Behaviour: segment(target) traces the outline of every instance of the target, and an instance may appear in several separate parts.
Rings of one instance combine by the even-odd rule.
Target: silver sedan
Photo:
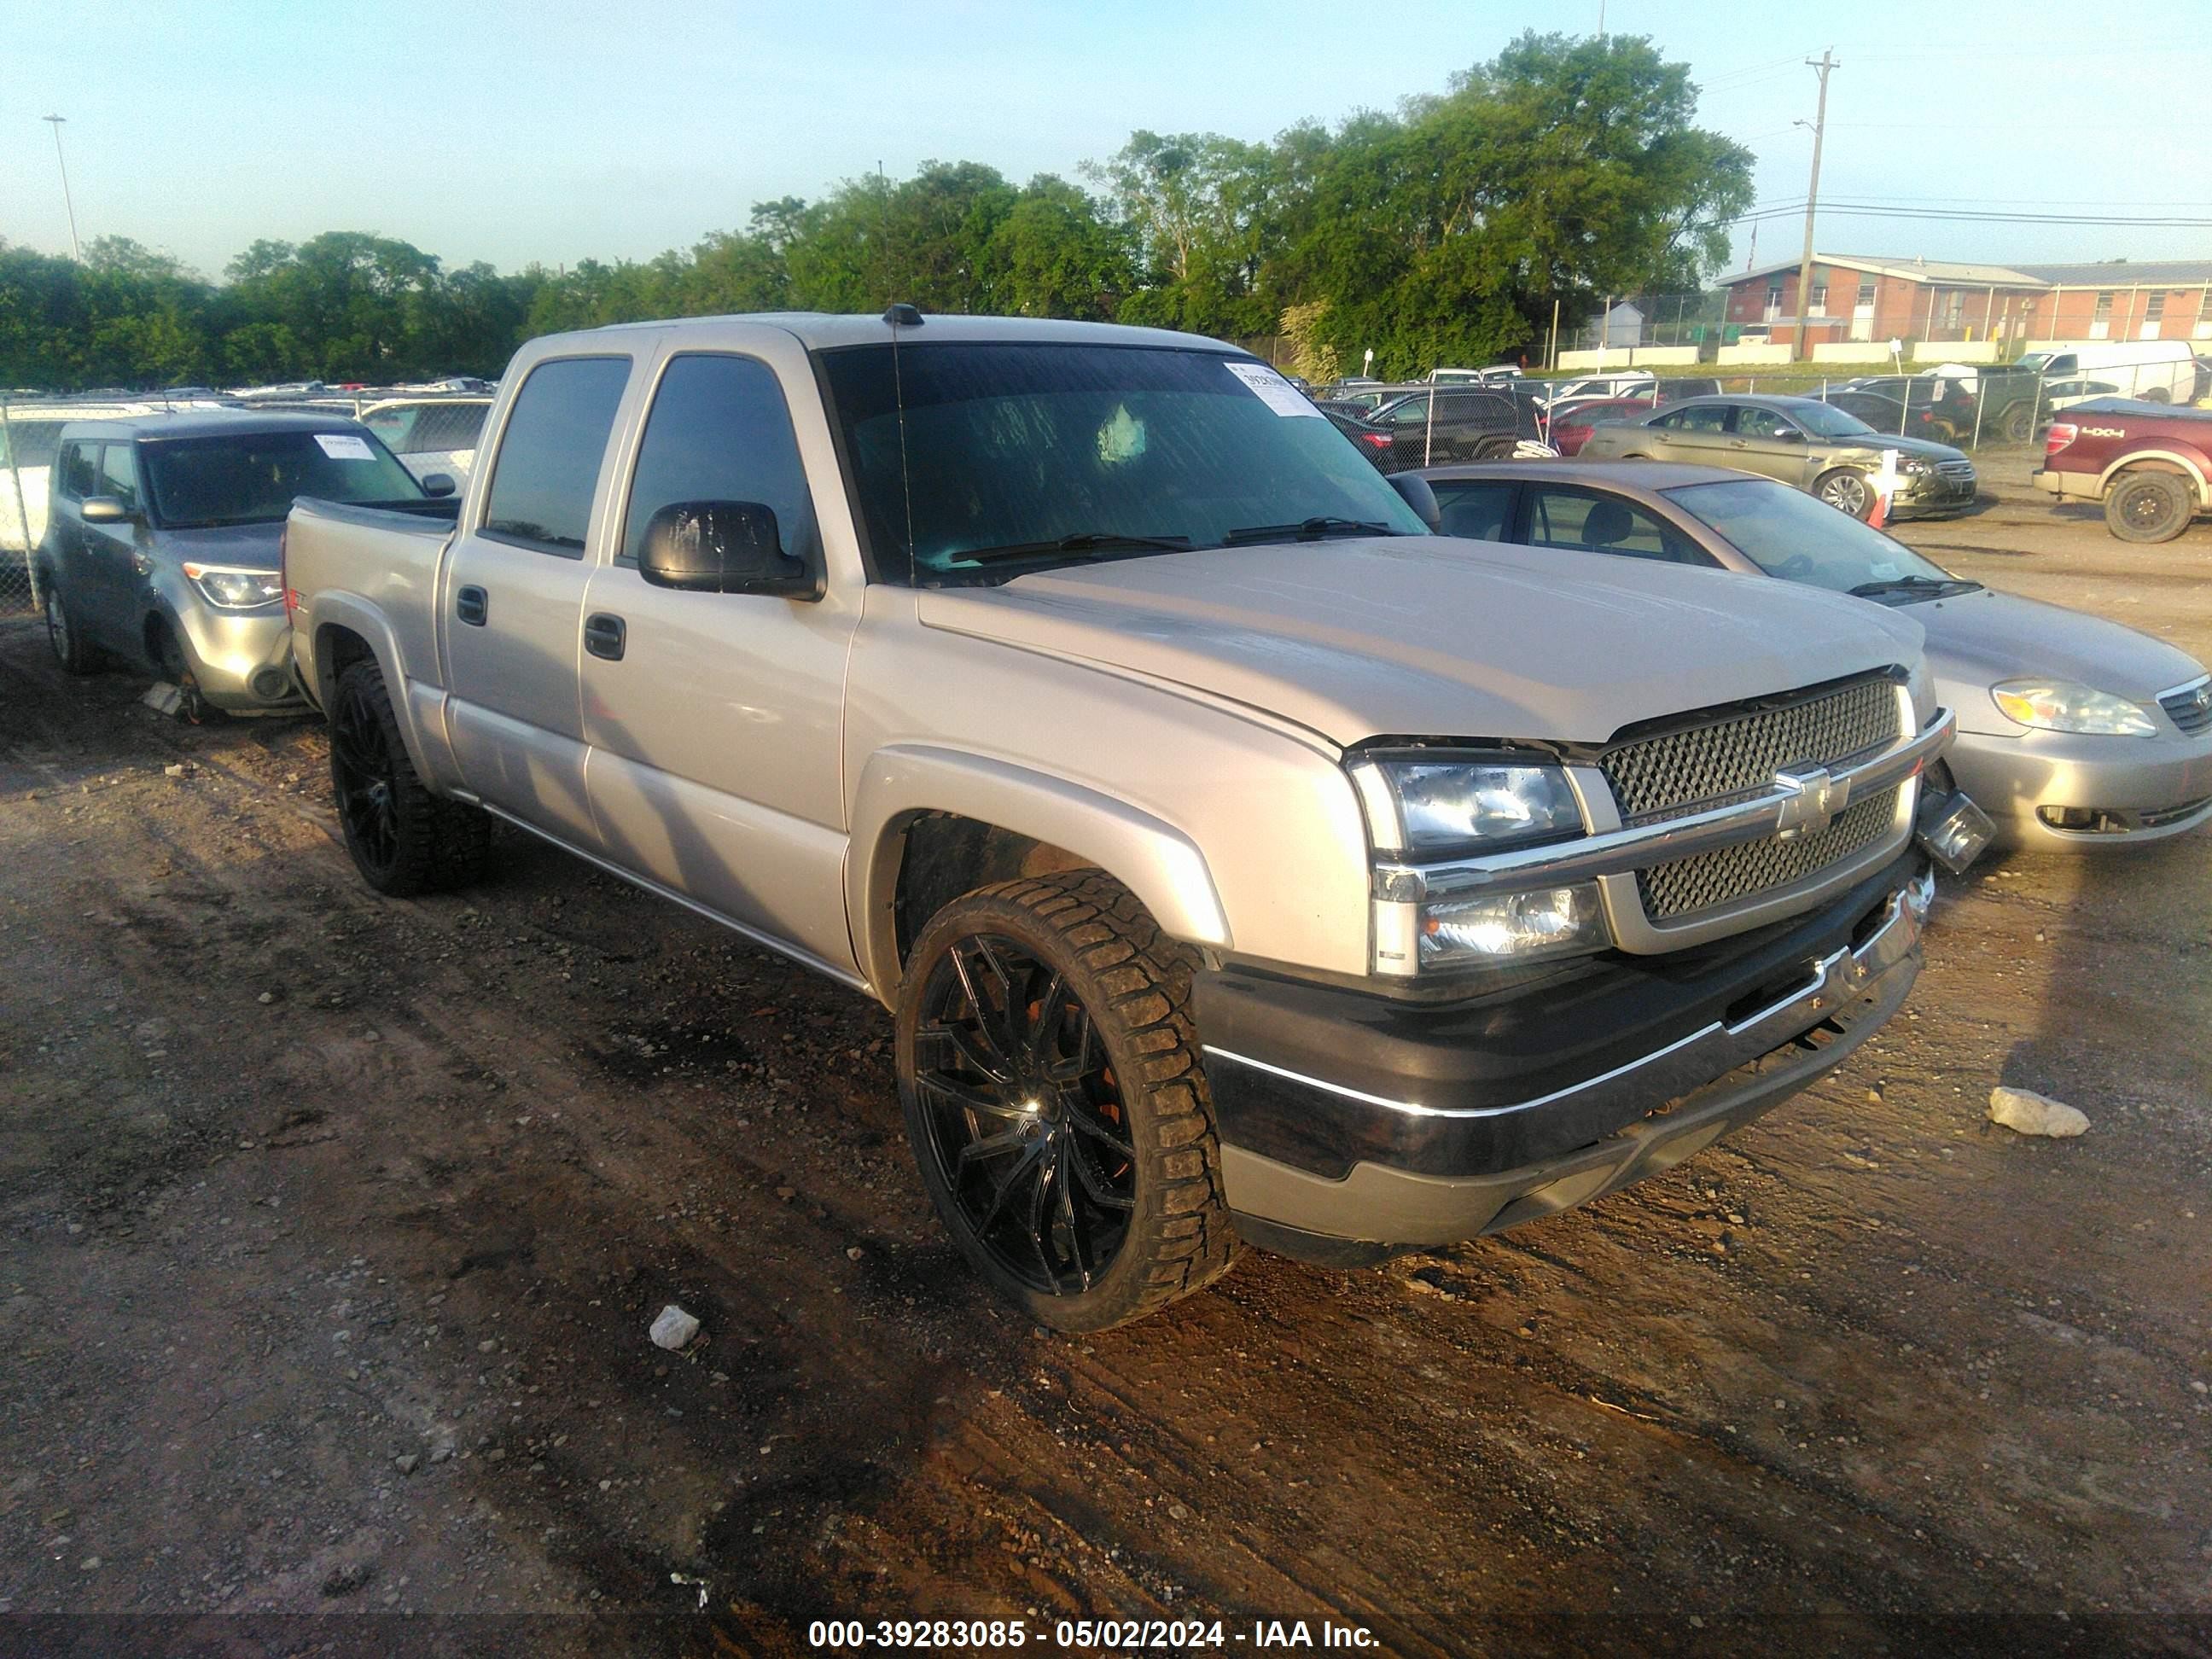
[[[2204,666],[2175,647],[2113,623],[2002,592],[1955,577],[1892,538],[1787,485],[1725,469],[1661,463],[1555,464],[1503,462],[1430,469],[1423,473],[1439,499],[1443,534],[1699,566],[1826,586],[1903,611],[1922,624],[1939,701],[1958,711],[1959,736],[1947,762],[1954,780],[1995,821],[2003,842],[2108,848],[2179,836],[2212,820],[2212,685]]]

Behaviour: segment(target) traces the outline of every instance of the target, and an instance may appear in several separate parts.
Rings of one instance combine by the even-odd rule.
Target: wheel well
[[[944,905],[979,887],[1024,876],[1092,867],[1094,863],[1054,844],[957,814],[928,813],[916,818],[907,827],[894,898],[897,953],[902,967],[915,941]]]
[[[340,676],[355,663],[374,658],[374,653],[367,640],[349,629],[328,624],[319,631],[317,643],[316,661],[323,702],[327,708]]]
[[[161,672],[167,672],[182,663],[182,653],[173,629],[165,615],[157,611],[149,613],[144,623],[143,641],[146,660]]]

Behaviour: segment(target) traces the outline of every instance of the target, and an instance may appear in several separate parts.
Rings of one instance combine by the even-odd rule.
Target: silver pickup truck
[[[1091,1330],[1144,1314],[1215,1279],[1243,1241],[1340,1266],[1460,1240],[1559,1211],[1675,1164],[1840,1063],[1906,996],[1933,880],[1915,832],[1943,810],[1920,786],[1953,726],[1925,690],[1917,625],[1854,600],[1727,574],[1438,537],[1425,485],[1384,480],[1292,386],[1231,346],[1152,331],[891,312],[879,318],[782,315],[621,326],[532,342],[504,378],[456,524],[304,501],[289,520],[283,579],[301,681],[331,718],[333,781],[349,847],[371,885],[399,895],[475,879],[499,817],[885,1004],[906,1121],[929,1197],[977,1271],[1045,1323]]]

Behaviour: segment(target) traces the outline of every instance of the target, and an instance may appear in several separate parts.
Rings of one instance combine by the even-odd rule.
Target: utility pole
[[[1810,292],[1814,247],[1814,224],[1829,76],[1833,68],[1841,66],[1833,60],[1832,50],[1825,50],[1820,61],[1804,60],[1819,74],[1820,88],[1814,132],[1814,143],[1797,295],[1798,321],[1796,334],[1796,356],[1799,361],[1809,360],[1811,349],[1809,338]]]
[[[66,118],[58,114],[50,114],[40,118],[52,125],[66,209],[71,234],[73,258],[81,263],[82,256],[63,151],[61,127]]]

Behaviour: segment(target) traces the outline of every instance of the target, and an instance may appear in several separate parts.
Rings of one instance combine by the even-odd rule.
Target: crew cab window
[[[1577,490],[1540,488],[1531,490],[1528,542],[1532,546],[1572,549],[1672,562],[1710,566],[1714,562],[1685,538],[1643,509],[1620,500]]]
[[[1436,483],[1432,487],[1440,507],[1440,531],[1443,535],[1475,540],[1504,541],[1511,514],[1515,485],[1500,482]]]
[[[1776,411],[1754,406],[1739,406],[1735,410],[1734,430],[1737,434],[1753,437],[1769,438],[1796,430],[1792,422]]]
[[[585,548],[593,498],[608,441],[631,368],[629,357],[556,358],[533,368],[516,398],[501,442],[488,500],[483,534],[562,556],[580,557]]]
[[[96,491],[96,447],[76,442],[62,445],[58,469],[60,491],[65,497],[80,500]]]
[[[699,353],[674,357],[661,377],[645,427],[633,479],[619,564],[635,565],[642,550],[647,526],[656,511],[675,502],[710,501],[763,502],[774,513],[783,550],[796,557],[812,561],[818,541],[815,514],[787,405],[774,372],[755,358]]]
[[[1685,431],[1719,432],[1724,429],[1729,411],[1725,405],[1702,405],[1679,409],[1659,416],[1650,423],[1655,426]]]
[[[97,493],[119,500],[126,509],[137,511],[140,504],[140,494],[132,446],[128,443],[111,443],[103,447]]]

